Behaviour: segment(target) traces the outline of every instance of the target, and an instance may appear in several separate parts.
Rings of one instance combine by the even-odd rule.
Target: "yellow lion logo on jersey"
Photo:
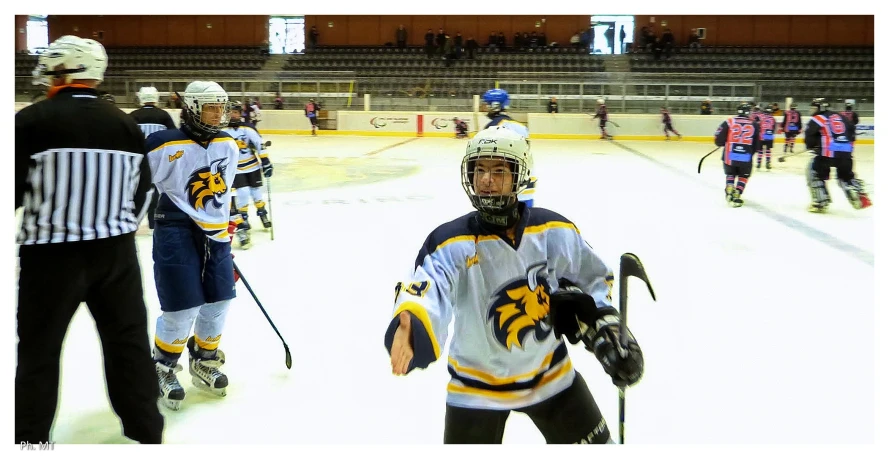
[[[552,330],[542,321],[549,313],[550,304],[549,287],[545,277],[546,264],[534,266],[528,270],[527,277],[510,282],[495,294],[493,303],[489,309],[488,319],[492,321],[492,327],[494,335],[498,342],[509,350],[513,345],[522,350],[525,337],[533,330],[536,341],[542,341]]]
[[[186,190],[188,194],[189,201],[193,208],[197,210],[206,208],[208,203],[216,208],[220,208],[223,204],[221,198],[228,190],[223,178],[227,167],[227,157],[213,161],[208,167],[203,167],[196,170],[192,173],[186,186]]]

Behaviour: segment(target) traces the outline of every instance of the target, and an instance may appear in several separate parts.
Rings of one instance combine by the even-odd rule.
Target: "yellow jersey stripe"
[[[156,148],[151,151],[151,152],[159,150],[169,146],[180,145],[194,144],[195,142],[189,139],[185,139],[187,140],[182,140],[170,141],[162,144]],[[211,140],[211,143],[231,141],[234,142],[234,139],[230,137],[223,138],[216,138]]]
[[[546,356],[539,368],[530,372],[510,377],[498,377],[479,370],[459,365],[457,361],[452,357],[447,358],[449,363],[456,372],[471,376],[475,379],[491,385],[500,385],[514,383],[519,381],[531,379],[543,371],[546,371],[551,363],[554,355],[554,351]]]
[[[422,323],[432,344],[435,359],[437,360],[440,355],[440,348],[430,319],[427,312],[423,306],[414,302],[405,302],[397,309],[393,315],[393,318],[397,317],[403,311],[407,311],[413,313]]]
[[[464,386],[454,383],[453,381],[448,384],[447,389],[449,392],[481,396],[483,397],[509,400],[519,398],[526,395],[530,391],[543,386],[567,374],[573,367],[570,361],[566,359],[565,364],[552,373],[543,377],[540,382],[535,388],[529,389],[525,389],[518,391],[495,391]]]
[[[574,224],[565,222],[552,221],[541,225],[530,226],[525,228],[524,233],[525,234],[539,233],[551,229],[562,228],[571,229],[579,234],[579,231]]]
[[[212,231],[213,230],[227,229],[228,225],[228,222],[222,223],[210,223],[202,222],[194,220],[199,227],[204,230],[208,230]]]

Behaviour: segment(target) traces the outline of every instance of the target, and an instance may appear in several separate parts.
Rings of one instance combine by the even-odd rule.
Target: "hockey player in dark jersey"
[[[599,106],[596,113],[593,118],[599,118],[599,126],[601,134],[600,140],[611,140],[614,138],[607,133],[606,124],[608,120],[608,115],[607,108],[603,99],[598,99],[597,102]]]
[[[825,184],[829,177],[831,168],[836,167],[839,184],[854,209],[861,209],[871,206],[871,202],[864,190],[864,182],[856,178],[853,169],[853,155],[855,136],[855,127],[850,120],[838,113],[830,111],[828,103],[822,98],[813,99],[810,108],[811,117],[805,131],[805,147],[815,153],[808,172],[808,182],[812,197],[812,203],[809,210],[815,213],[825,213],[831,200]]]
[[[455,135],[457,139],[463,139],[468,137],[468,127],[466,123],[462,120],[456,117],[453,120],[455,127]]]
[[[672,132],[677,135],[679,140],[682,140],[682,135],[673,128],[672,123],[672,118],[668,107],[662,105],[661,109],[662,123],[664,124],[664,128],[665,140],[670,140],[670,136],[669,133]]]
[[[723,160],[726,177],[725,198],[733,207],[741,207],[744,202],[741,197],[749,178],[752,168],[753,154],[759,149],[760,137],[759,126],[750,119],[751,105],[742,103],[738,108],[736,116],[723,122],[715,133],[715,145],[724,147]]]
[[[142,107],[130,113],[130,116],[136,121],[146,138],[151,134],[158,131],[168,129],[176,129],[176,125],[168,112],[155,106],[159,101],[159,95],[156,87],[142,87],[137,93],[137,97]],[[156,209],[159,196],[159,192],[155,189],[150,202],[147,212],[147,218],[149,230],[153,230],[155,226],[154,215]]]
[[[854,110],[853,104],[846,104],[845,111],[842,112],[842,115],[852,122],[853,126],[857,126],[860,120],[858,114]]]
[[[797,110],[797,103],[792,103],[789,109],[785,111],[783,120],[781,126],[781,130],[784,132],[785,140],[783,151],[785,153],[789,152],[793,153],[794,151],[795,139],[802,129],[802,123],[800,114]]]
[[[774,134],[776,123],[772,113],[774,112],[770,106],[761,113],[759,118],[760,140],[760,148],[757,152],[756,168],[760,170],[762,162],[763,154],[765,154],[766,164],[766,169],[771,170],[771,151],[773,147],[774,138]]]

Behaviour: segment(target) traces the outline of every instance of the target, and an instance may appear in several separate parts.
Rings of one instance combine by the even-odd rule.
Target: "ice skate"
[[[189,372],[192,376],[192,382],[194,386],[212,393],[219,396],[226,396],[226,391],[228,384],[228,377],[218,369],[225,363],[225,355],[221,350],[209,351],[198,348],[194,341],[193,335],[188,341],[189,357]]]
[[[767,159],[766,162],[766,169],[769,170],[772,168],[770,159]]]
[[[172,410],[176,411],[180,410],[183,401],[186,395],[184,389],[179,382],[176,374],[184,369],[182,366],[173,362],[155,361],[159,387],[161,392],[160,399],[164,406]]]
[[[242,228],[238,228],[235,233],[237,237],[240,249],[245,250],[249,249],[252,245],[249,234],[247,229]]]
[[[268,229],[272,227],[272,222],[269,220],[267,212],[262,212],[264,213],[259,213],[258,215],[262,222],[264,229]]]
[[[828,205],[826,203],[824,204],[816,203],[812,203],[809,208],[809,212],[816,213],[826,213]]]
[[[728,203],[730,203],[733,201],[733,197],[734,187],[731,185],[726,185],[725,192],[725,198]]]
[[[741,196],[741,192],[736,188],[732,190],[731,195],[731,199],[730,201],[733,207],[738,208],[736,207],[741,207],[744,203],[740,196]]]

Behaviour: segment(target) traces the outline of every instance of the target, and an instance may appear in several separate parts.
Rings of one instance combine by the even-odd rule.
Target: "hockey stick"
[[[282,341],[285,351],[285,363],[287,368],[291,370],[292,362],[291,354],[288,346],[273,322],[262,305],[260,301],[252,289],[235,262],[233,261],[234,270],[237,274],[268,321],[271,326]]]
[[[272,220],[271,217],[272,213],[271,208],[272,197],[270,183],[270,176],[265,178],[266,191],[268,198],[268,203],[267,203],[269,215],[269,219]],[[270,239],[274,242],[274,222],[271,228],[270,226]],[[264,148],[268,148],[272,145],[271,141],[266,141],[264,144]]]
[[[778,162],[785,162],[787,158],[793,157],[804,153],[812,153],[815,151],[811,150],[803,150],[798,152],[792,153],[778,157]]]
[[[607,122],[613,124],[615,127],[620,128],[621,126],[615,122],[610,120],[607,120]]]
[[[706,158],[718,150],[723,147],[717,147],[717,148],[708,153],[701,158],[698,165],[697,171],[700,175],[703,162]]]
[[[637,256],[631,253],[624,253],[620,259],[619,297],[620,319],[620,334],[619,338],[622,356],[626,356],[628,343],[627,320],[627,298],[628,294],[627,285],[627,281],[629,277],[637,277],[645,282],[654,301],[656,301],[654,292],[641,261]],[[625,386],[619,386],[619,444],[624,444],[625,436]]]

